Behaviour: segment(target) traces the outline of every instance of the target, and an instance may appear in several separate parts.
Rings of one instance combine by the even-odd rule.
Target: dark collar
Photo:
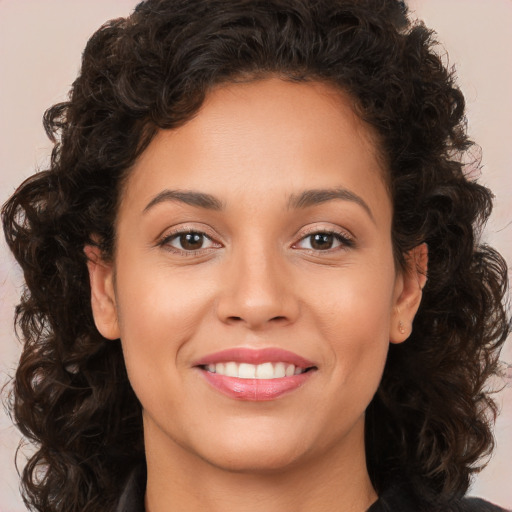
[[[421,501],[414,498],[412,492],[407,491],[403,486],[392,486],[385,491],[374,504],[371,505],[367,512],[408,512],[431,511],[431,507],[426,506]],[[144,502],[146,485],[146,468],[144,464],[135,468],[130,475],[126,483],[120,498],[115,512],[145,512]],[[483,500],[475,498],[466,498],[461,500],[457,500],[446,507],[436,509],[440,510],[458,512],[508,512],[503,509]]]
[[[114,512],[144,512],[145,508],[144,501],[145,495],[147,474],[145,465],[141,465],[134,469],[127,480],[116,508]],[[387,512],[394,509],[390,509],[383,507],[383,505],[380,498],[369,508],[367,512]],[[397,512],[403,509],[395,509],[393,512]]]
[[[146,484],[146,465],[142,465],[135,468],[130,475],[126,483],[120,498],[115,512],[144,512],[145,508],[144,503]]]

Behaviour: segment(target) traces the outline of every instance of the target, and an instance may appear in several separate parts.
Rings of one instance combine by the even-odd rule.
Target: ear
[[[92,245],[85,245],[84,250],[87,257],[87,263],[89,274],[91,290],[91,305],[95,324],[99,332],[107,339],[118,339],[120,336],[116,303],[114,290],[113,265],[104,261],[99,248]]]
[[[412,331],[412,324],[420,304],[422,297],[422,292],[427,280],[428,256],[428,246],[424,243],[417,246],[406,254],[406,267],[397,278],[395,288],[394,308],[391,318],[390,332],[389,341],[396,344],[404,342],[410,335]]]

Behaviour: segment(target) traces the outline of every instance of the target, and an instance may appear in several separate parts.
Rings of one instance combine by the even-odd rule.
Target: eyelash
[[[170,252],[186,256],[186,257],[202,255],[210,249],[221,247],[221,245],[215,242],[212,238],[202,231],[191,229],[180,229],[165,235],[157,244],[159,246]],[[195,250],[189,250],[181,249],[171,246],[170,244],[173,240],[178,239],[183,236],[188,234],[196,234],[213,243],[213,247],[206,248],[202,248]]]
[[[187,257],[200,255],[204,255],[206,251],[222,246],[217,243],[207,234],[200,230],[188,229],[183,230],[177,230],[168,234],[161,239],[157,245],[171,252],[186,256]],[[353,238],[345,232],[329,229],[321,230],[320,228],[303,235],[300,240],[292,245],[294,248],[303,241],[316,235],[328,235],[333,237],[340,245],[337,247],[324,250],[309,248],[303,249],[309,253],[320,254],[331,253],[340,250],[345,250],[355,247],[355,242]],[[194,234],[199,235],[213,244],[213,247],[202,248],[195,250],[191,250],[181,249],[171,246],[170,243],[182,236],[188,234]]]
[[[301,242],[316,235],[326,235],[333,236],[336,241],[340,244],[339,246],[334,248],[330,248],[326,250],[315,249],[311,248],[311,249],[306,248],[304,249],[310,253],[319,254],[330,254],[339,250],[346,250],[355,247],[355,242],[352,236],[347,233],[343,231],[338,231],[330,229],[315,229],[310,232],[303,235],[298,242],[293,245],[293,247],[297,246]]]

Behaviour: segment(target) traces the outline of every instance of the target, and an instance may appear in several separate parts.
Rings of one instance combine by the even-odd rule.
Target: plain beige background
[[[135,0],[0,0],[0,204],[4,202],[22,180],[31,174],[37,166],[44,167],[51,148],[42,130],[41,117],[46,107],[65,98],[70,85],[78,72],[81,52],[88,38],[99,25],[108,19],[129,14],[136,4]],[[409,5],[414,14],[438,32],[439,39],[448,53],[447,62],[456,65],[460,84],[467,97],[469,132],[482,148],[483,154],[482,182],[493,189],[496,196],[495,210],[484,236],[512,263],[512,80],[512,0],[410,0]],[[509,368],[507,385],[497,396],[502,412],[496,427],[497,450],[488,466],[474,483],[470,494],[481,496],[507,508],[512,508],[512,368]],[[6,382],[16,365],[20,350],[12,328],[13,311],[22,283],[20,272],[7,250],[2,236],[0,247],[0,385]],[[25,510],[18,491],[18,481],[14,463],[14,456],[19,436],[6,415],[0,412],[0,512],[20,512]],[[502,360],[512,364],[512,344],[510,339],[502,355]]]

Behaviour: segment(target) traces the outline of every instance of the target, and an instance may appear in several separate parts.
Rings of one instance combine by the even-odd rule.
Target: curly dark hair
[[[396,479],[406,479],[415,493],[434,507],[464,495],[473,473],[479,470],[493,446],[492,425],[497,409],[483,385],[496,370],[497,358],[510,326],[504,304],[507,281],[505,262],[495,250],[480,243],[480,233],[492,209],[492,193],[468,176],[465,156],[472,145],[465,132],[464,99],[437,52],[433,33],[420,22],[410,23],[403,1],[381,0],[149,0],[138,5],[131,16],[109,21],[91,37],[84,52],[81,71],[67,101],[51,107],[44,116],[45,129],[54,143],[50,166],[26,180],[3,207],[3,225],[8,244],[24,272],[26,287],[16,311],[16,324],[24,345],[12,392],[13,416],[22,433],[38,447],[23,470],[24,500],[34,510],[49,512],[110,511],[130,470],[144,460],[141,407],[127,379],[120,343],[106,341],[95,328],[90,303],[90,286],[83,246],[98,243],[106,259],[112,258],[115,242],[115,221],[120,192],[132,165],[159,129],[173,129],[189,121],[198,111],[210,89],[220,83],[277,77],[292,81],[321,81],[349,93],[360,117],[376,131],[386,164],[394,211],[392,236],[397,265],[406,265],[405,253],[424,241],[429,247],[429,277],[409,342],[391,346],[382,382],[366,414],[367,461],[372,483],[379,494]]]

